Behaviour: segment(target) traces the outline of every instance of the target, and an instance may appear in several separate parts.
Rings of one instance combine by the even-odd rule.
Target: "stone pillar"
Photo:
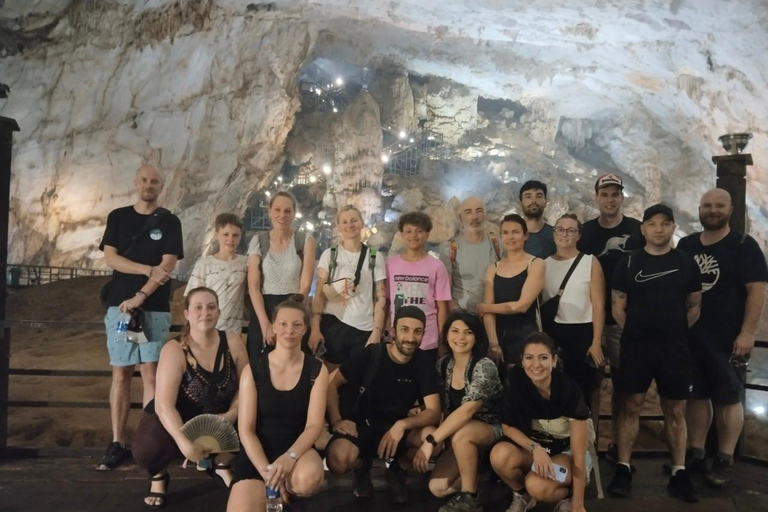
[[[17,122],[13,119],[0,116],[0,247],[4,248],[4,254],[0,260],[0,270],[2,277],[2,284],[0,284],[0,323],[6,319],[6,288],[8,233],[10,198],[11,164],[12,156],[13,132],[20,130]],[[1,335],[0,340],[0,448],[5,448],[7,444],[7,431],[9,375],[10,341],[10,329],[1,326],[0,331]]]
[[[717,166],[717,176],[716,187],[721,188],[728,191],[731,195],[734,209],[730,221],[730,226],[732,230],[742,233],[744,233],[746,228],[746,167],[753,164],[753,162],[751,154],[729,154],[731,155],[716,156],[711,159]]]

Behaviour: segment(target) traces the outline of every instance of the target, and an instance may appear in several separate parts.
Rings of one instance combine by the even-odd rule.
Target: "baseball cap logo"
[[[617,175],[612,173],[607,173],[599,176],[596,182],[595,187],[596,190],[608,186],[617,186],[623,189],[623,182],[621,178]]]

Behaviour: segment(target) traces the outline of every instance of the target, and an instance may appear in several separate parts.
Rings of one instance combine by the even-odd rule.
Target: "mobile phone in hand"
[[[560,465],[553,463],[553,466],[555,474],[555,480],[561,483],[564,483],[566,479],[568,474],[568,469]],[[536,471],[536,466],[535,461],[531,467],[531,471]]]

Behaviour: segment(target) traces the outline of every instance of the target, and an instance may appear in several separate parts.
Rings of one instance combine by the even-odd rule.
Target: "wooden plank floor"
[[[143,509],[142,500],[147,485],[142,471],[131,463],[111,472],[94,471],[96,458],[74,458],[43,458],[0,461],[0,511],[5,512],[98,512],[125,512]],[[588,491],[587,509],[591,512],[665,512],[690,510],[700,512],[768,512],[768,468],[742,463],[736,466],[736,482],[727,490],[714,490],[705,488],[698,477],[695,482],[702,495],[702,501],[695,506],[667,497],[665,490],[668,477],[661,472],[662,458],[636,459],[638,469],[633,482],[633,498],[626,500],[596,499],[594,485]],[[377,511],[434,512],[445,502],[431,496],[426,490],[426,477],[416,475],[409,477],[410,501],[407,506],[395,507],[390,505],[381,468],[374,468],[374,484],[377,491],[374,500],[358,501],[351,494],[352,480],[350,476],[326,479],[326,490],[314,498],[296,503],[290,510],[312,512]],[[222,511],[226,508],[227,491],[217,488],[205,475],[192,468],[185,469],[175,466],[171,468],[172,479],[167,511],[201,512]],[[509,492],[499,486],[490,485],[480,489],[486,512],[504,511],[509,504]],[[603,483],[606,487],[614,469],[602,460]],[[551,511],[552,505],[538,505],[534,511]]]

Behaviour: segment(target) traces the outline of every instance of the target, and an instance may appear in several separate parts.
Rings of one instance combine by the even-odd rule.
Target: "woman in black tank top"
[[[545,267],[544,261],[524,252],[524,245],[528,235],[525,220],[515,213],[504,217],[501,223],[501,240],[507,253],[506,257],[497,263],[490,265],[486,271],[484,295],[484,302],[478,306],[478,313],[482,315],[490,343],[489,356],[498,361],[503,355],[503,360],[511,366],[519,361],[523,340],[531,332],[539,330],[537,316],[538,304],[537,299],[544,285]]]
[[[168,342],[162,349],[157,368],[155,398],[149,402],[134,436],[132,452],[135,461],[149,472],[150,478],[150,492],[145,498],[145,505],[150,508],[160,508],[166,505],[166,493],[170,477],[166,468],[173,458],[181,454],[191,461],[199,461],[209,454],[191,442],[181,431],[182,424],[200,414],[217,414],[233,424],[237,421],[238,407],[237,395],[240,375],[247,362],[247,355],[243,344],[228,345],[226,334],[215,329],[220,314],[217,294],[208,288],[200,287],[192,290],[187,294],[184,313],[188,323],[179,339]],[[226,484],[233,479],[227,463],[233,457],[229,454],[219,454],[220,463],[208,472]]]
[[[266,505],[266,486],[280,490],[283,495],[310,496],[319,491],[324,479],[323,462],[313,447],[323,429],[328,379],[328,372],[319,360],[301,351],[301,342],[310,322],[310,312],[301,302],[287,301],[277,306],[272,321],[276,340],[275,349],[252,363],[240,382],[239,429],[242,448],[235,467],[235,476],[227,508],[228,512],[264,510]]]

